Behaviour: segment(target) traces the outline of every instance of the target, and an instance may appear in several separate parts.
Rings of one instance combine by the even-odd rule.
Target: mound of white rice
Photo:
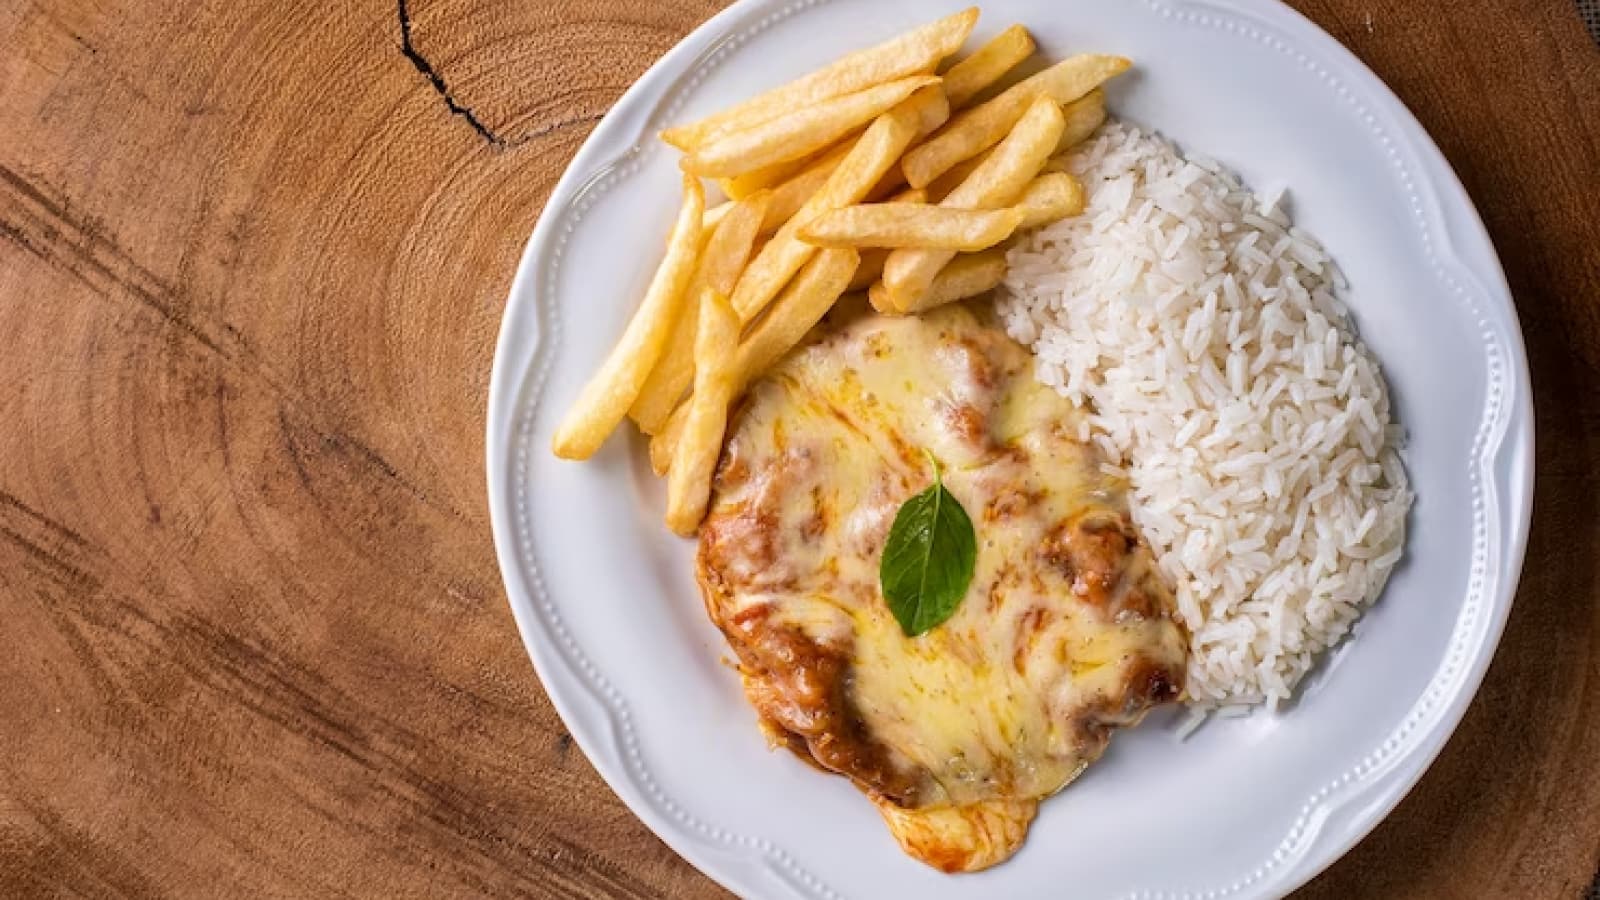
[[[1401,554],[1410,495],[1380,368],[1353,331],[1338,298],[1344,279],[1315,240],[1292,225],[1275,198],[1257,198],[1232,174],[1204,159],[1187,160],[1167,141],[1113,121],[1071,156],[1070,169],[1086,185],[1087,211],[1025,237],[1009,254],[1009,272],[997,304],[1009,332],[1036,352],[1038,377],[1090,410],[1088,430],[1132,484],[1133,514],[1176,594],[1178,608],[1193,637],[1187,692],[1198,710],[1269,704],[1288,698],[1321,651],[1339,641],[1378,594]]]

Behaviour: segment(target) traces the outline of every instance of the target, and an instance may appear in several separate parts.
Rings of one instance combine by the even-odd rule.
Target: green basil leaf
[[[880,586],[888,605],[907,637],[921,635],[952,617],[971,584],[976,558],[976,537],[970,518],[955,497],[943,486],[938,466],[930,454],[935,483],[901,505],[889,533],[880,563]]]

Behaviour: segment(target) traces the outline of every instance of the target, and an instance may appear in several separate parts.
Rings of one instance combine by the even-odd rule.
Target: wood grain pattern
[[[649,834],[606,789],[563,730],[528,665],[505,603],[490,544],[481,464],[484,405],[493,343],[514,264],[550,188],[595,121],[646,66],[722,4],[639,0],[276,0],[11,0],[0,12],[0,428],[0,896],[717,896],[720,892]],[[1600,520],[1600,217],[1600,56],[1567,0],[1369,3],[1364,0],[1301,0],[1298,6],[1373,65],[1434,133],[1482,210],[1505,260],[1533,357],[1540,463],[1534,533],[1516,610],[1483,692],[1434,769],[1385,825],[1305,892],[1307,896],[1579,897],[1600,864]]]

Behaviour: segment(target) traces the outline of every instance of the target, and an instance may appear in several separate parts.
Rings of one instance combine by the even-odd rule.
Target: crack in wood
[[[421,74],[427,78],[432,88],[442,99],[450,113],[461,118],[481,137],[492,146],[498,148],[514,146],[483,122],[471,108],[459,102],[450,91],[441,73],[416,49],[412,34],[412,23],[409,13],[407,0],[397,0],[397,11],[401,35],[401,52]]]
[[[450,114],[461,118],[486,142],[495,149],[509,149],[576,125],[599,121],[604,111],[584,113],[555,121],[513,138],[506,137],[485,123],[472,107],[458,100],[449,87],[442,74],[416,47],[407,0],[397,0],[397,12],[401,36],[401,52],[428,81],[434,92],[440,96]]]

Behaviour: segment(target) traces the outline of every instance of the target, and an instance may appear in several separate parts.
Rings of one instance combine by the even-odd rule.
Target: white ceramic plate
[[[1297,222],[1321,238],[1347,274],[1356,323],[1381,360],[1411,443],[1406,457],[1417,495],[1406,558],[1377,606],[1286,713],[1215,722],[1180,744],[1170,713],[1116,739],[1105,759],[1043,808],[1025,847],[1012,861],[982,874],[948,877],[903,856],[870,805],[842,778],[827,777],[766,748],[691,579],[691,543],[670,537],[661,524],[662,496],[636,437],[616,437],[589,463],[558,462],[547,450],[554,424],[614,341],[649,278],[678,200],[677,155],[652,138],[657,128],[703,114],[963,5],[919,0],[744,0],[708,22],[654,66],[601,122],[553,193],[519,267],[503,325],[491,385],[487,464],[496,547],[520,631],[554,704],[604,779],[658,835],[707,874],[743,896],[821,898],[1280,896],[1309,879],[1358,841],[1399,801],[1441,749],[1482,679],[1509,609],[1524,550],[1532,486],[1532,404],[1522,342],[1504,277],[1479,218],[1436,146],[1383,84],[1323,31],[1271,0],[990,0],[974,39],[1019,21],[1033,30],[1047,58],[1087,49],[1125,54],[1139,66],[1110,90],[1113,111],[1236,168],[1259,191],[1288,185]]]

